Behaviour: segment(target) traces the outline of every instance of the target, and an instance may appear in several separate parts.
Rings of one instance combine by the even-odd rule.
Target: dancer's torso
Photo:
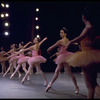
[[[82,51],[86,50],[90,50],[93,49],[94,39],[95,41],[95,35],[93,34],[95,34],[93,29],[91,29],[88,33],[85,38],[81,40],[80,44],[81,44]]]

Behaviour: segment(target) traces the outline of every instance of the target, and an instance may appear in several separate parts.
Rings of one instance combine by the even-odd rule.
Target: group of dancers
[[[24,78],[22,79],[21,83],[23,84],[26,78],[27,78],[28,81],[30,79],[29,74],[31,74],[31,73],[33,69],[33,67],[36,67],[36,71],[40,74],[41,74],[44,79],[44,86],[48,85],[47,84],[47,80],[42,70],[41,69],[40,65],[41,63],[45,63],[46,62],[46,58],[45,58],[42,56],[38,54],[41,44],[48,38],[44,38],[40,43],[38,39],[39,38],[34,38],[33,43],[34,41],[34,45],[29,46],[31,47],[26,47],[30,44],[32,44],[32,42],[30,42],[25,45],[22,44],[24,43],[20,43],[19,45],[19,49],[18,47],[17,51],[14,43],[11,47],[11,50],[6,53],[4,53],[0,60],[0,62],[4,62],[8,60],[9,60],[9,66],[7,70],[3,75],[4,78],[8,72],[9,72],[12,67],[16,68],[15,69],[13,73],[11,74],[10,79],[18,72],[20,78],[21,76],[21,74],[19,70],[21,66],[23,70],[26,74]],[[24,52],[26,51],[33,51],[29,53],[33,53],[32,54],[32,55],[30,54],[30,56],[26,56]],[[29,66],[28,69],[28,71],[26,67],[26,66],[27,62]],[[11,54],[7,57],[4,56],[9,54],[9,53]]]
[[[9,60],[9,66],[7,70],[3,75],[4,76],[7,74],[11,67],[12,65],[15,69],[15,71],[11,74],[10,79],[18,72],[19,76],[20,77],[21,77],[21,73],[20,73],[19,69],[22,65],[23,70],[25,71],[25,75],[22,80],[21,83],[23,84],[26,78],[28,81],[30,78],[30,74],[33,67],[36,67],[37,71],[37,72],[41,74],[44,80],[44,86],[46,86],[46,87],[45,91],[48,92],[51,87],[58,77],[59,73],[64,66],[66,72],[71,78],[75,86],[75,92],[76,94],[79,93],[79,87],[78,87],[76,79],[71,70],[71,66],[74,67],[81,67],[87,89],[88,91],[87,98],[94,98],[95,92],[99,99],[100,97],[100,87],[98,83],[97,82],[98,65],[100,62],[100,50],[98,50],[93,47],[94,45],[95,35],[95,31],[93,26],[91,22],[91,17],[89,14],[88,8],[87,10],[86,8],[82,14],[82,20],[85,25],[84,29],[83,30],[79,36],[71,40],[70,41],[67,37],[67,30],[64,26],[60,31],[60,35],[61,39],[57,41],[54,45],[50,46],[47,50],[48,53],[50,53],[50,51],[56,47],[58,47],[59,53],[57,53],[57,58],[54,60],[57,65],[55,72],[50,82],[48,84],[48,82],[43,71],[41,69],[40,65],[41,63],[45,63],[48,60],[42,56],[38,54],[40,47],[43,42],[47,40],[47,37],[46,37],[41,41],[39,42],[38,38],[34,38],[34,45],[29,46],[31,47],[26,47],[32,42],[27,43],[24,47],[20,42],[19,47],[19,51],[16,51],[15,45],[13,45],[11,46],[11,50],[6,53],[3,54],[5,55],[9,55],[10,52],[11,54],[11,55],[7,57],[2,56],[1,58],[0,56],[0,62],[2,62],[8,60]],[[81,48],[82,49],[74,53],[67,50],[70,45],[74,43],[80,43]],[[25,56],[23,53],[27,51],[32,51],[32,56]],[[26,62],[29,66],[27,71],[26,67]],[[16,64],[17,62],[17,66],[16,68]]]

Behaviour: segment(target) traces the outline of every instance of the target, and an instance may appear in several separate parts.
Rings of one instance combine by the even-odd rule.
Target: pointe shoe
[[[22,79],[21,84],[24,84],[24,79]]]
[[[31,77],[27,76],[27,80],[30,80],[30,78]]]
[[[52,85],[50,84],[48,84],[47,89],[46,87],[45,91],[48,92]]]
[[[49,82],[45,82],[44,85],[44,87],[46,87],[48,83]]]
[[[5,74],[2,76],[5,77]]]
[[[21,74],[19,74],[19,79],[21,76]]]
[[[11,80],[14,75],[13,76],[13,73],[10,77]]]
[[[79,93],[79,89],[78,86],[75,92],[75,94],[78,94]]]
[[[21,84],[24,84],[24,81],[21,81]]]

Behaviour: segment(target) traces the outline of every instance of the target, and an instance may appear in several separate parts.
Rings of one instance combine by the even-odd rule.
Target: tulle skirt
[[[9,63],[10,63],[15,60],[18,60],[19,58],[19,56],[13,56],[15,57],[11,57],[9,61]]]
[[[20,58],[19,59],[17,63],[20,64],[26,62],[31,58],[27,56],[24,56]]]
[[[29,64],[32,65],[35,63],[45,63],[46,62],[46,58],[45,58],[42,56],[33,56],[35,57],[31,57],[28,61]]]
[[[92,63],[100,63],[100,50],[87,50],[85,51],[79,51],[70,56],[66,61],[70,66],[77,67],[83,67],[88,65]]]
[[[66,52],[61,54],[60,54],[56,59],[55,63],[58,64],[62,64],[60,63],[66,62],[66,60],[74,53],[70,52]]]

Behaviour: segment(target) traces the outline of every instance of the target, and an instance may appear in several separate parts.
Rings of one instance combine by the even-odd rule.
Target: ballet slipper
[[[24,81],[26,80],[22,79],[21,84],[24,84]]]
[[[19,74],[19,79],[21,76],[21,74]]]
[[[27,76],[27,80],[30,80],[30,78],[31,77]]]
[[[46,87],[48,83],[49,82],[45,82],[44,85],[44,87]]]
[[[13,73],[10,77],[11,80],[14,75]]]
[[[46,87],[45,91],[48,92],[52,85],[50,84],[48,84],[47,89]]]
[[[79,92],[79,88],[78,86],[75,92],[75,94],[78,94]]]
[[[4,74],[3,76],[4,78],[6,74]]]

